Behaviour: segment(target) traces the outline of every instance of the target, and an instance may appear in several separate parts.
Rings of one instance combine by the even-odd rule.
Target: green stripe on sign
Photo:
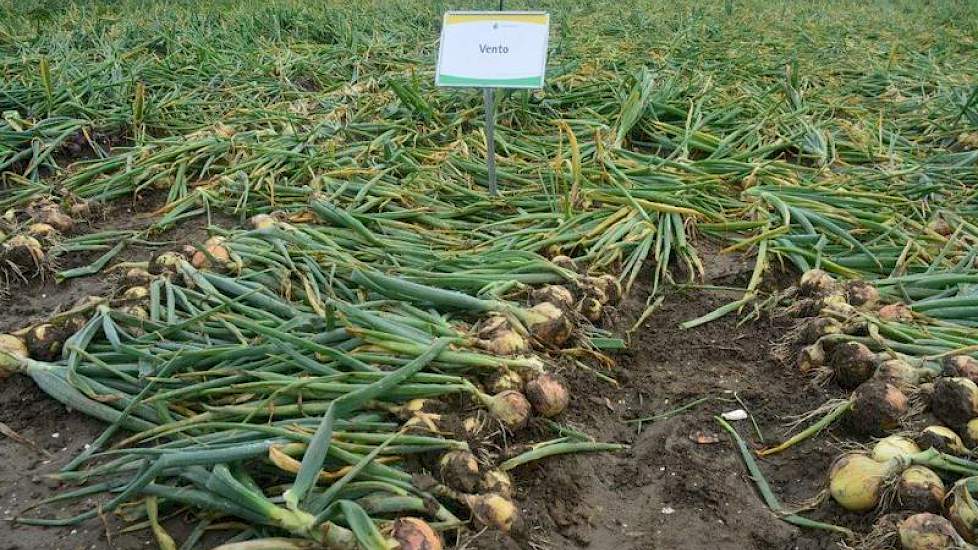
[[[536,76],[516,78],[502,79],[475,78],[441,74],[438,78],[436,84],[447,86],[500,87],[518,87],[537,88],[543,86],[543,80],[542,76]]]

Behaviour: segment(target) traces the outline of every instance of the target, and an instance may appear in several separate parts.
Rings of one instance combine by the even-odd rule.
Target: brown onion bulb
[[[806,345],[815,343],[822,337],[831,334],[839,334],[842,330],[842,324],[834,318],[828,317],[817,317],[809,320],[802,326],[796,343]]]
[[[836,346],[832,353],[831,361],[835,379],[840,386],[847,389],[852,389],[871,378],[879,365],[879,358],[866,346],[857,342],[843,342]]]
[[[568,340],[571,335],[573,328],[572,324],[562,310],[550,302],[544,302],[534,306],[527,311],[527,327],[535,338],[545,344],[559,347]]]
[[[800,372],[807,373],[814,371],[825,364],[826,357],[824,349],[820,343],[816,343],[805,347],[800,350],[798,356],[798,367]]]
[[[412,517],[401,517],[394,521],[392,527],[392,536],[399,544],[399,550],[442,550],[443,546],[441,538],[428,523],[421,519]]]
[[[25,336],[26,345],[32,358],[42,361],[52,361],[58,358],[61,354],[63,345],[68,335],[61,329],[49,323],[44,323],[35,326],[30,329]]]
[[[846,418],[849,427],[856,433],[867,435],[880,436],[899,427],[902,420],[906,417],[909,407],[909,401],[900,389],[890,384],[876,380],[872,380],[862,384],[853,393],[851,399],[851,408]]]
[[[513,494],[513,480],[505,471],[493,469],[484,473],[480,485],[480,490],[484,493],[494,493],[502,496],[506,498],[511,498]]]
[[[957,355],[944,358],[943,363],[942,376],[951,377],[962,377],[967,378],[978,384],[978,360],[966,355]]]
[[[812,297],[826,294],[836,289],[837,285],[835,280],[831,275],[820,269],[811,269],[802,274],[799,284],[799,291],[803,296]]]
[[[555,265],[561,268],[576,272],[577,271],[577,267],[573,259],[565,255],[557,255],[552,257],[550,261]]]
[[[499,369],[487,380],[486,387],[493,393],[498,393],[509,390],[519,391],[523,389],[524,385],[524,381],[520,374],[514,371],[507,369]]]
[[[846,283],[845,287],[848,303],[853,306],[863,309],[870,309],[876,306],[879,300],[879,292],[876,287],[866,282],[865,281],[850,281]]]
[[[549,285],[535,290],[531,293],[531,299],[533,303],[538,303],[549,302],[563,309],[568,309],[574,306],[574,296],[567,287],[560,285]]]
[[[591,296],[584,296],[578,304],[576,310],[587,319],[592,322],[597,322],[601,320],[603,313],[603,306],[599,300]]]
[[[913,319],[913,314],[909,307],[901,303],[897,303],[884,306],[880,308],[877,314],[881,320],[904,322],[911,322]]]
[[[973,481],[974,478],[965,478],[955,483],[952,489],[950,503],[947,507],[947,516],[959,534],[970,543],[978,542],[978,505],[968,488],[969,479]]]
[[[968,378],[960,377],[942,377],[935,380],[934,385],[934,393],[931,400],[931,407],[934,415],[948,425],[955,428],[963,427],[971,419],[978,416],[978,386]]]
[[[471,452],[460,450],[453,450],[444,454],[439,461],[439,471],[443,482],[454,489],[471,494],[478,488],[481,478],[481,474],[476,457]]]

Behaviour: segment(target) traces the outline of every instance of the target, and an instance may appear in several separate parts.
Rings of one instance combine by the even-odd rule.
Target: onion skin
[[[418,518],[408,517],[403,517],[395,520],[392,527],[392,536],[399,544],[399,550],[442,550],[443,546],[441,538],[431,527],[428,523]]]
[[[524,381],[520,374],[514,371],[507,369],[501,369],[490,377],[486,383],[486,387],[493,393],[500,393],[504,391],[519,391],[523,389],[524,385]]]
[[[931,407],[935,416],[949,426],[958,429],[964,426],[973,418],[978,416],[978,385],[966,377],[942,377],[937,379],[934,384],[934,393],[931,400]]]
[[[897,499],[902,509],[919,512],[930,512],[939,513],[946,494],[944,484],[937,474],[924,466],[912,465],[904,470],[901,474],[897,486]]]
[[[829,478],[829,490],[832,497],[839,505],[849,511],[862,512],[873,509],[878,503],[881,497],[884,485],[891,473],[889,465],[894,463],[879,463],[868,456],[860,453],[850,453],[842,456],[834,462],[830,469]]]
[[[958,546],[960,539],[951,523],[943,517],[930,513],[920,513],[909,517],[900,524],[898,531],[901,547],[905,550],[944,550]]]
[[[549,302],[565,310],[572,308],[574,304],[574,295],[567,287],[560,285],[546,285],[548,286],[533,290],[531,294],[531,299],[534,304],[546,302]]]
[[[586,296],[577,304],[577,311],[587,319],[592,322],[597,322],[601,320],[603,313],[603,306],[599,300],[591,296]]]
[[[872,285],[863,281],[848,281],[845,286],[848,303],[853,306],[863,309],[870,309],[875,307],[879,301],[879,291]]]
[[[492,493],[497,494],[506,498],[512,498],[513,492],[513,485],[512,478],[506,472],[499,470],[490,470],[484,473],[480,485],[480,490],[484,493]]]
[[[526,384],[526,396],[535,411],[543,417],[553,417],[559,415],[569,404],[569,393],[565,386],[553,375],[545,373]]]

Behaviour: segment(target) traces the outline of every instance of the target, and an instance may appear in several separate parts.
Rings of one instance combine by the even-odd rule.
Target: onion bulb
[[[561,285],[546,285],[548,286],[533,290],[531,294],[531,299],[533,303],[549,302],[565,310],[574,306],[574,297],[570,290],[566,287]]]
[[[916,439],[918,446],[923,450],[933,448],[943,453],[958,455],[966,454],[967,450],[964,445],[960,437],[952,430],[946,427],[937,425],[933,425],[927,427],[922,430]]]
[[[21,268],[27,269],[32,268],[39,271],[45,259],[45,253],[39,241],[33,237],[26,235],[16,235],[2,243],[2,258]]]
[[[32,237],[50,242],[58,237],[59,233],[53,226],[43,223],[34,223],[27,227],[27,234]]]
[[[56,359],[61,355],[62,347],[67,336],[64,330],[60,329],[49,323],[44,323],[35,326],[30,329],[25,336],[27,348],[31,357],[38,360],[45,361],[52,361]]]
[[[463,497],[477,522],[483,525],[493,527],[504,533],[508,533],[515,529],[519,529],[521,521],[517,507],[509,499],[496,494],[491,493],[482,495],[467,495]]]
[[[860,434],[879,436],[898,428],[902,420],[908,413],[909,401],[900,389],[890,384],[875,380],[871,380],[860,385],[853,393],[851,397],[851,408],[847,416],[847,422],[853,431]]]
[[[833,499],[846,510],[860,512],[871,510],[878,504],[887,481],[899,466],[899,461],[878,462],[863,453],[851,453],[842,456],[834,462],[830,469],[829,478],[829,492]]]
[[[493,393],[498,393],[509,390],[521,391],[524,386],[524,381],[520,374],[514,371],[507,369],[498,369],[486,382],[486,387]]]
[[[526,396],[535,411],[543,417],[553,417],[559,415],[567,406],[569,402],[569,393],[565,386],[553,375],[545,373],[526,384]]]
[[[525,352],[529,347],[525,338],[513,329],[508,319],[501,315],[492,315],[479,325],[477,332],[478,336],[477,343],[480,347],[498,355],[512,355]]]
[[[508,390],[499,393],[491,397],[488,401],[487,406],[492,414],[506,426],[511,429],[518,429],[525,426],[530,416],[531,406],[523,394],[514,390]]]
[[[896,496],[901,509],[919,512],[940,512],[945,496],[945,488],[941,479],[935,472],[924,466],[913,465],[902,471],[898,482]]]
[[[443,546],[441,538],[428,523],[421,519],[412,517],[400,517],[393,522],[391,535],[399,544],[399,550],[442,550]]]
[[[273,216],[266,214],[258,214],[249,218],[249,224],[255,229],[261,230],[262,229],[269,229],[275,227],[278,222]]]
[[[500,495],[507,498],[511,498],[513,493],[513,483],[511,478],[505,471],[493,469],[488,471],[483,474],[480,485],[480,490],[484,493],[492,493]]]
[[[842,324],[834,318],[828,317],[817,317],[809,320],[802,326],[797,343],[802,344],[812,344],[818,341],[820,338],[829,334],[839,334],[842,330]]]
[[[34,212],[32,216],[35,221],[49,225],[53,227],[61,233],[69,233],[74,227],[74,222],[72,218],[66,214],[55,204],[51,203],[47,203]]]
[[[895,458],[900,458],[915,454],[921,450],[915,442],[906,437],[898,435],[892,435],[879,440],[874,446],[871,453],[871,457],[878,462],[885,462]]]
[[[152,275],[147,270],[137,267],[132,267],[126,273],[124,279],[127,284],[135,286],[144,286],[150,283],[152,279]]]
[[[967,424],[970,419],[978,416],[978,386],[968,378],[960,377],[942,377],[935,380],[934,393],[931,400],[931,405],[934,415],[948,425],[955,428],[959,428]]]
[[[857,342],[844,342],[837,345],[833,351],[831,361],[835,379],[840,386],[847,389],[852,389],[866,381],[874,374],[879,364],[879,358],[866,346]]]
[[[951,502],[947,509],[947,516],[962,537],[970,543],[978,542],[978,502],[975,501],[968,488],[969,481],[974,483],[975,477],[960,479],[951,490]]]
[[[870,309],[876,306],[879,300],[879,292],[876,287],[863,281],[854,280],[846,283],[845,288],[848,303],[853,306],[864,309]]]
[[[811,297],[820,296],[829,293],[837,288],[836,281],[831,275],[820,269],[811,269],[802,274],[799,284],[800,293],[804,296]]]
[[[966,355],[947,356],[944,360],[943,365],[942,376],[957,377],[964,377],[978,383],[978,360]]]
[[[191,263],[197,269],[211,267],[214,261],[218,267],[225,266],[230,260],[230,254],[227,248],[223,244],[225,240],[223,237],[217,236],[208,239],[203,245],[203,250],[198,250],[193,253]]]
[[[943,550],[960,546],[961,539],[956,532],[951,522],[941,516],[930,513],[921,513],[910,516],[899,525],[898,531],[901,547],[905,550]]]
[[[825,364],[825,353],[824,349],[820,343],[816,343],[811,345],[803,347],[799,352],[798,357],[798,367],[800,372],[807,373],[814,371]]]
[[[134,286],[127,289],[123,294],[123,299],[129,301],[140,301],[148,298],[149,294],[148,288],[144,286]]]
[[[560,346],[569,339],[573,328],[569,320],[562,310],[550,302],[542,302],[527,310],[527,327],[535,338],[546,345]]]
[[[967,423],[964,429],[964,439],[968,444],[971,448],[978,447],[978,418],[974,418]]]
[[[29,354],[27,347],[23,341],[16,336],[10,334],[0,333],[0,381],[6,378],[16,371],[19,364],[18,359],[26,359]]]
[[[577,267],[573,259],[565,255],[557,255],[552,257],[550,261],[555,265],[561,268],[576,272],[577,271]]]
[[[460,450],[453,450],[444,454],[439,461],[439,471],[443,482],[454,489],[468,493],[474,492],[478,487],[481,480],[481,474],[476,457],[471,452]]]
[[[915,386],[925,379],[933,376],[934,372],[928,369],[914,367],[905,361],[898,359],[891,359],[883,362],[878,368],[873,378],[891,383],[898,386]]]
[[[152,274],[157,275],[163,273],[171,272],[175,271],[180,261],[185,259],[179,252],[173,251],[167,251],[156,254],[150,259],[148,271]]]
[[[577,311],[588,320],[592,322],[597,322],[601,320],[603,313],[603,307],[600,300],[592,296],[584,296],[577,305]]]
[[[878,316],[881,320],[903,322],[911,322],[913,319],[913,314],[909,307],[901,303],[897,303],[884,306],[879,309],[877,313]]]

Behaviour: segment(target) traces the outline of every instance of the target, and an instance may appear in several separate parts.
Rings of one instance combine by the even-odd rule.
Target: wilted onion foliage
[[[941,423],[886,443],[884,450],[844,456],[832,469],[830,494],[846,508],[900,507],[950,517],[914,516],[896,533],[908,549],[918,541],[976,539],[969,481],[978,471],[967,450],[978,441],[978,270],[978,81],[978,7],[965,2],[832,3],[736,1],[718,4],[508,1],[507,8],[547,9],[553,16],[547,84],[541,91],[505,91],[496,95],[496,151],[501,197],[487,196],[481,93],[432,86],[440,15],[447,8],[486,8],[485,2],[227,2],[16,3],[1,8],[0,31],[0,294],[44,276],[61,280],[101,273],[125,274],[117,294],[83,300],[41,324],[0,336],[0,371],[28,375],[49,395],[110,425],[102,436],[56,476],[74,486],[49,501],[109,494],[102,506],[68,519],[26,513],[20,521],[65,526],[136,503],[163,547],[172,542],[157,520],[159,509],[198,511],[203,527],[228,515],[246,524],[231,543],[265,538],[282,547],[440,549],[440,533],[471,522],[515,533],[522,529],[507,470],[554,454],[618,449],[551,422],[575,401],[557,372],[622,345],[600,326],[648,265],[653,297],[677,278],[696,280],[705,270],[697,244],[708,239],[754,262],[739,299],[685,326],[772,304],[803,321],[778,349],[818,382],[837,384],[853,394],[815,411],[805,429],[767,454],[787,449],[840,419],[860,438],[916,429],[908,420],[928,409]],[[485,452],[481,442],[530,425],[555,427],[559,436],[514,457]],[[154,201],[147,228],[89,231],[89,224],[131,198]],[[166,241],[166,231],[196,217],[211,221],[217,212],[238,222],[209,226],[210,239],[182,248]],[[762,300],[764,275],[786,265],[805,273],[795,291]],[[131,244],[157,247],[151,258],[120,262],[120,253]],[[92,264],[63,270],[61,257],[94,252]]]

